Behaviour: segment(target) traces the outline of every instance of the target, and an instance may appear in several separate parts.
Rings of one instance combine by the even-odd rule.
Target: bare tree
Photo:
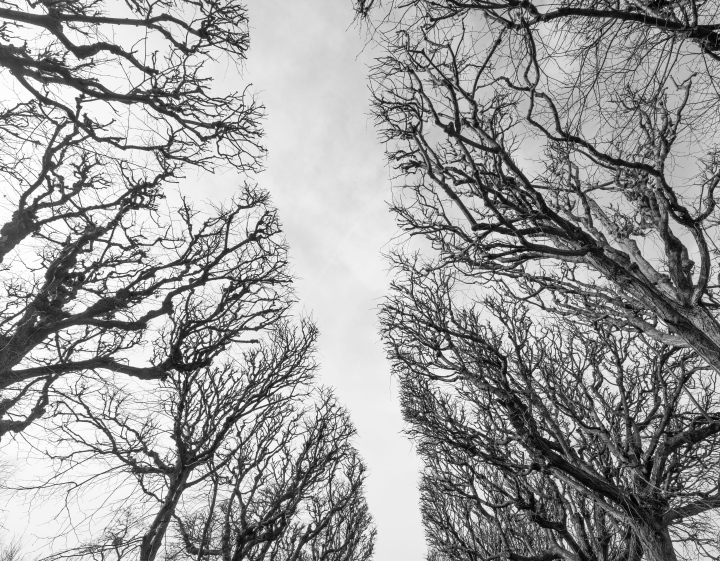
[[[716,131],[718,120],[718,6],[717,2],[671,1],[560,0],[554,3],[502,1],[415,0],[391,3],[375,35],[385,52],[373,72],[374,109],[400,177],[393,208],[406,232],[429,240],[437,257],[435,266],[450,267],[475,280],[503,279],[540,305],[595,321],[600,319],[647,334],[660,342],[692,348],[720,371],[720,342],[716,188],[720,179]],[[371,2],[359,2],[358,9],[367,16]]]
[[[13,538],[8,542],[0,542],[0,560],[5,561],[21,561],[23,557],[22,550],[22,544],[21,540],[17,538]]]
[[[720,400],[715,372],[691,351],[665,346],[646,336],[598,324],[590,328],[562,319],[540,321],[505,292],[477,301],[470,288],[441,271],[416,275],[417,263],[410,262],[382,311],[382,325],[394,368],[401,381],[403,411],[426,465],[422,490],[422,507],[430,545],[441,559],[579,560],[676,560],[679,554],[717,556],[715,511],[720,505]]]
[[[48,236],[39,256],[27,255],[24,259],[26,266],[18,272],[13,266],[5,270],[5,295],[0,320],[4,345],[0,353],[3,396],[1,433],[21,431],[43,414],[49,403],[52,384],[60,377],[95,371],[113,371],[145,380],[165,378],[171,371],[183,373],[211,364],[212,360],[228,346],[277,321],[289,305],[285,249],[275,211],[267,205],[267,193],[248,187],[231,205],[203,218],[186,203],[174,219],[161,219],[121,201],[104,223],[81,212],[73,235]]]
[[[277,416],[269,423],[254,431],[252,445],[234,457],[225,477],[214,479],[211,507],[191,519],[192,525],[178,521],[187,556],[197,558],[217,558],[226,561],[245,559],[256,561],[267,560],[350,561],[371,559],[374,539],[374,528],[361,492],[366,470],[349,441],[355,432],[346,413],[338,406],[330,393],[324,390],[318,397],[318,402],[300,414]]]
[[[214,91],[209,66],[220,57],[240,65],[249,45],[246,8],[238,1],[121,2],[104,0],[86,3],[73,1],[11,2],[0,3],[1,39],[0,65],[10,82],[4,86],[8,94],[0,119],[0,128],[4,132],[3,169],[5,183],[24,196],[14,227],[19,233],[33,227],[36,212],[60,206],[47,204],[58,199],[46,197],[39,208],[31,203],[47,182],[71,190],[71,170],[90,170],[103,163],[122,186],[122,173],[132,167],[172,175],[188,164],[209,167],[225,163],[241,169],[255,168],[263,149],[258,143],[261,108],[243,93],[220,95]],[[12,236],[4,244],[12,246]]]
[[[63,393],[53,415],[45,422],[50,433],[43,441],[56,443],[46,454],[53,462],[49,477],[32,486],[43,495],[63,496],[69,521],[74,511],[83,513],[87,528],[80,521],[62,530],[62,534],[91,535],[80,544],[54,553],[48,558],[109,559],[130,558],[151,561],[157,558],[289,559],[366,560],[371,556],[375,532],[363,497],[364,467],[350,441],[355,432],[348,417],[329,392],[313,390],[315,328],[306,321],[298,330],[283,322],[271,329],[267,339],[246,351],[241,357],[221,365],[172,375],[162,381],[152,397],[136,391],[136,384],[125,388],[86,376]],[[98,520],[106,520],[105,530],[97,533]]]
[[[257,316],[244,318],[260,327],[285,307],[273,303],[289,279],[282,269],[285,253],[275,212],[267,204],[267,195],[255,188],[245,187],[231,204],[202,216],[187,202],[165,206],[165,187],[191,169],[231,166],[241,171],[259,168],[261,155],[259,119],[263,109],[244,93],[215,94],[209,65],[222,57],[241,64],[248,44],[246,13],[242,3],[204,2],[0,2],[0,73],[3,77],[0,111],[0,182],[4,195],[0,219],[0,392],[0,434],[21,431],[43,414],[48,405],[50,388],[58,377],[95,369],[118,372],[145,379],[160,379],[174,368],[197,368],[233,340],[235,310],[254,301]],[[175,306],[200,305],[194,326],[180,334],[170,354],[142,362],[143,348],[151,355],[152,333],[168,322]],[[192,346],[193,331],[216,322],[214,341],[183,358],[179,356]]]
[[[428,560],[459,561],[499,558],[519,561],[579,559],[600,560],[640,559],[643,552],[641,543],[631,528],[619,525],[616,517],[610,515],[594,501],[554,478],[532,470],[525,471],[490,467],[472,460],[463,454],[451,458],[444,454],[428,457],[420,488],[422,513],[430,549]]]

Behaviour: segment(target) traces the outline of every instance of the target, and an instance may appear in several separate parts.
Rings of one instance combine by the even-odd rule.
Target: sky
[[[256,180],[270,192],[278,209],[290,247],[290,254],[301,308],[315,319],[321,331],[319,354],[321,383],[334,387],[340,400],[347,406],[358,431],[357,445],[368,466],[367,498],[378,528],[375,561],[423,560],[425,547],[418,506],[417,484],[419,464],[410,442],[401,434],[403,427],[394,385],[378,333],[377,307],[389,284],[388,267],[382,256],[399,232],[388,210],[390,173],[370,115],[367,67],[374,57],[361,30],[354,24],[351,0],[248,0],[252,44],[239,88],[249,81],[267,109],[265,141],[269,151],[266,169]],[[195,186],[201,196],[227,196],[229,187],[221,178],[204,178]]]

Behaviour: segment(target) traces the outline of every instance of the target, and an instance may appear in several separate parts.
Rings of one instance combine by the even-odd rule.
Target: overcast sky
[[[273,194],[288,238],[301,306],[313,315],[320,327],[321,382],[333,386],[350,411],[359,433],[358,446],[369,467],[368,500],[379,530],[375,561],[422,560],[425,548],[418,507],[417,481],[419,465],[409,441],[401,435],[402,424],[393,381],[377,333],[376,308],[390,281],[381,254],[397,231],[386,205],[389,195],[389,172],[370,115],[366,75],[373,53],[363,52],[365,41],[355,24],[350,0],[250,0],[251,47],[245,79],[251,81],[267,108],[266,141],[270,152],[266,170],[257,180]]]

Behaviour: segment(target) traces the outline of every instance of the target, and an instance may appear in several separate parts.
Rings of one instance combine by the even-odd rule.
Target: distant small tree
[[[247,340],[248,335],[276,322],[289,306],[285,248],[275,211],[267,205],[267,193],[249,187],[229,205],[204,218],[188,204],[183,205],[174,219],[162,219],[145,207],[114,200],[115,209],[107,216],[79,216],[68,234],[51,227],[47,237],[34,235],[45,242],[38,255],[19,255],[4,273],[5,303],[0,316],[4,344],[0,354],[2,396],[0,434],[22,431],[45,412],[51,399],[52,387],[60,377],[80,375],[90,371],[119,373],[144,380],[163,379],[173,371],[183,373],[208,365],[232,343]],[[146,202],[145,194],[133,194]]]
[[[23,559],[22,548],[22,542],[16,538],[11,540],[8,542],[0,542],[0,561],[20,561]]]
[[[690,347],[720,372],[719,272],[717,187],[720,182],[720,155],[716,135],[720,106],[718,92],[720,29],[717,2],[631,0],[626,2],[565,0],[556,3],[501,1],[414,0],[389,3],[373,12],[370,2],[357,2],[359,12],[379,24],[375,37],[383,50],[372,72],[374,111],[399,178],[393,208],[404,231],[428,241],[438,259],[435,266],[453,268],[478,281],[506,280],[516,292],[540,305],[593,322],[599,320],[642,332],[666,344]]]
[[[540,321],[503,291],[491,298],[477,300],[470,288],[439,271],[416,275],[417,263],[409,263],[382,311],[382,326],[395,372],[401,381],[402,410],[425,464],[421,505],[429,543],[438,559],[466,560],[639,559],[674,561],[682,553],[717,556],[715,511],[720,507],[720,399],[715,372],[689,351],[661,345],[650,338],[598,323],[593,329],[562,319]]]

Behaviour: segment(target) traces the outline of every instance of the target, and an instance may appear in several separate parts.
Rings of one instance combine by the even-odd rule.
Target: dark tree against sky
[[[161,192],[131,196],[142,201],[136,204],[112,197],[110,212],[69,204],[68,214],[77,215],[61,220],[66,229],[54,226],[36,231],[3,271],[2,336],[5,343],[2,349],[2,433],[22,431],[47,409],[52,385],[59,377],[80,374],[88,370],[120,373],[142,379],[161,379],[173,371],[184,372],[208,365],[233,342],[256,340],[254,333],[277,321],[289,306],[286,251],[275,212],[267,203],[267,194],[252,187],[241,191],[228,207],[220,207],[205,217],[184,203],[173,220],[147,207]],[[79,196],[99,194],[94,190],[82,190]]]
[[[393,164],[400,174],[394,209],[405,232],[430,240],[441,263],[476,279],[505,278],[547,307],[643,332],[664,343],[691,347],[720,371],[720,340],[716,189],[720,178],[717,147],[719,19],[717,2],[563,1],[555,3],[416,0],[391,4],[376,36],[385,52],[372,73],[375,111]]]
[[[3,488],[42,496],[45,509],[61,506],[57,532],[48,543],[32,544],[34,556],[96,559],[312,559],[332,561],[368,560],[376,535],[364,498],[365,468],[353,446],[354,427],[330,391],[313,386],[315,326],[290,312],[294,301],[285,240],[269,194],[247,180],[229,200],[195,203],[177,187],[186,174],[229,170],[245,174],[261,170],[265,149],[261,143],[263,108],[248,91],[212,80],[219,67],[242,66],[249,44],[247,11],[240,1],[73,1],[0,2],[0,357],[0,437],[6,446],[32,456],[39,464],[3,478]]]
[[[57,377],[90,369],[112,370],[145,379],[164,377],[170,369],[205,365],[243,330],[259,328],[282,312],[281,296],[289,279],[283,268],[286,258],[277,218],[264,193],[252,187],[242,189],[233,201],[201,214],[185,201],[167,203],[163,199],[188,169],[231,166],[240,170],[258,169],[264,148],[259,144],[261,108],[245,92],[218,95],[210,77],[210,65],[221,58],[240,65],[248,46],[247,20],[244,5],[234,2],[49,2],[0,4],[0,72],[2,76],[0,178],[3,194],[1,225],[0,366],[0,434],[21,431],[47,408],[49,388]],[[175,306],[196,306],[195,315],[162,354],[158,347],[152,360],[144,359],[140,347],[152,344],[152,333],[171,317]]]
[[[720,176],[717,139],[719,19],[717,2],[561,1],[555,3],[409,0],[372,7],[372,2],[355,3],[382,52],[371,72],[374,111],[395,177],[392,210],[405,236],[391,253],[396,279],[381,313],[384,338],[402,387],[403,413],[423,459],[422,512],[432,559],[591,560],[668,560],[684,556],[717,556],[718,461],[720,345],[718,215],[716,191]]]
[[[330,561],[365,561],[373,554],[374,528],[362,493],[366,470],[351,442],[355,432],[349,417],[329,390],[313,389],[315,329],[308,321],[297,328],[282,322],[270,329],[267,340],[216,366],[170,375],[151,393],[138,392],[136,385],[109,384],[106,379],[85,377],[64,391],[57,387],[57,412],[46,421],[45,456],[50,463],[48,475],[25,487],[43,497],[63,497],[62,517],[67,520],[60,534],[88,536],[72,547],[54,552],[48,559],[210,559],[234,560],[311,559]]]
[[[458,303],[461,287],[440,273],[420,279],[407,277],[398,281],[381,315],[387,345],[400,381],[403,411],[424,462],[422,506],[429,544],[443,559],[577,560],[648,559],[655,561],[677,559],[674,543],[689,555],[717,556],[717,522],[712,512],[720,506],[720,423],[716,373],[690,351],[663,345],[644,335],[630,334],[604,325],[588,330],[566,320],[541,321],[503,292],[479,302]]]

